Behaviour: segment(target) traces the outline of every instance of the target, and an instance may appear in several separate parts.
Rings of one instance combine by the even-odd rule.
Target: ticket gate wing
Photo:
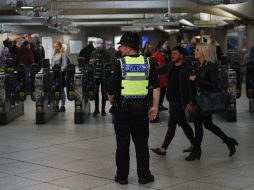
[[[254,61],[250,61],[247,63],[247,67],[246,82],[246,94],[249,99],[250,99],[254,98]]]
[[[57,64],[53,66],[52,69],[53,74],[52,87],[51,91],[54,96],[54,97],[56,101],[60,101],[61,97],[62,89],[63,91],[62,84],[62,75],[61,66]]]
[[[67,96],[68,100],[73,101],[75,100],[74,82],[75,69],[75,65],[73,64],[69,64],[67,67],[66,74],[67,78],[66,76],[67,79],[66,80]]]
[[[87,64],[85,70],[85,82],[86,80],[85,90],[87,94],[89,100],[92,101],[95,99],[96,90],[95,85],[96,87],[95,82],[95,68],[93,64]]]
[[[26,68],[24,64],[19,64],[17,67],[17,88],[16,86],[17,99],[20,101],[25,101],[26,99]]]
[[[103,70],[103,82],[104,80],[103,84],[104,86],[104,90],[103,94],[104,92],[104,97],[105,97],[107,101],[108,99],[107,93],[108,91],[108,84],[111,74],[111,64],[105,64]]]
[[[41,69],[39,65],[37,64],[32,64],[30,70],[31,70],[30,73],[30,81],[31,89],[30,87],[31,93],[31,97],[32,101],[36,101],[35,98],[35,77],[36,75],[40,70]]]
[[[239,62],[233,62],[231,65],[232,69],[236,72],[236,97],[237,99],[241,97],[242,85],[241,70],[241,66]]]

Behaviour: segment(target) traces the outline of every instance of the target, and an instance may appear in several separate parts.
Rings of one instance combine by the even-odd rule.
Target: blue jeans
[[[30,84],[31,86],[30,79],[30,74],[31,70],[30,67],[26,67],[25,73],[26,85],[26,93],[29,94],[31,89],[31,87]]]
[[[65,106],[66,102],[66,95],[64,87],[62,90],[61,97],[61,106]]]

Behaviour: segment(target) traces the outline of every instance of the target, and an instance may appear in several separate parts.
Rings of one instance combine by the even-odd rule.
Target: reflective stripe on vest
[[[149,59],[142,56],[136,57],[132,57],[126,56],[120,60],[121,64],[122,71],[122,75],[123,79],[121,84],[122,86],[121,94],[124,98],[131,99],[142,99],[148,95],[148,88],[149,82],[148,80],[150,69]]]

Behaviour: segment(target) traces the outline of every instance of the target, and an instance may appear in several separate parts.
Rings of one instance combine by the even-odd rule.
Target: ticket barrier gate
[[[235,61],[231,64],[231,68],[235,71],[236,75],[236,97],[238,100],[241,96],[242,92],[242,80],[241,71],[241,67],[240,62],[236,61]]]
[[[35,88],[34,96],[35,94],[36,112],[36,124],[44,124],[55,116],[58,112],[58,105],[61,95],[62,86],[61,88],[62,80],[61,76],[62,76],[61,68],[59,65],[55,65],[50,71],[49,63],[47,62],[43,63],[43,67],[41,71],[36,74],[35,75],[35,80],[34,78],[35,86],[34,84]]]
[[[221,74],[220,77],[221,77],[220,80],[224,81],[223,84],[224,84],[223,88],[228,94],[228,96],[226,104],[226,111],[222,113],[221,112],[222,117],[231,122],[236,122],[237,120],[236,102],[237,96],[236,83],[236,72],[232,69],[228,68],[228,66],[226,65],[224,65],[219,69]]]
[[[94,66],[90,64],[79,64],[79,68],[77,72],[76,69],[75,65],[71,64],[67,66],[67,84],[66,82],[67,90],[67,97],[70,101],[74,101],[75,110],[74,115],[74,123],[77,124],[83,124],[90,114],[90,105],[89,100],[93,100],[94,96],[93,91],[94,93]]]
[[[24,103],[23,103],[26,99],[26,88],[25,69],[25,65],[21,64],[19,64],[16,71],[14,71],[14,66],[11,62],[7,62],[5,69],[0,73],[0,125],[5,125],[23,115],[24,115]]]
[[[249,111],[252,113],[254,113],[254,61],[250,61],[247,63],[247,67],[246,84],[246,95],[249,99]]]

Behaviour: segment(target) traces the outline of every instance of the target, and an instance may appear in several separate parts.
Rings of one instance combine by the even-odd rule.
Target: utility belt
[[[114,101],[110,110],[110,113],[114,114],[115,113],[130,113],[135,115],[138,114],[147,113],[149,105],[147,99],[143,99],[145,100],[119,100]]]

